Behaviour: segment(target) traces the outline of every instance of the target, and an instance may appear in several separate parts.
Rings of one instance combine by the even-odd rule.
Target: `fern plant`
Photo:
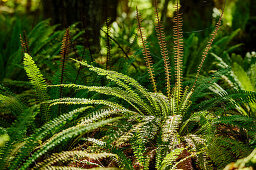
[[[125,169],[191,169],[195,168],[206,169],[211,169],[213,163],[216,168],[223,168],[225,162],[245,155],[251,151],[251,147],[255,141],[255,120],[241,115],[232,115],[215,110],[224,103],[227,110],[232,112],[240,102],[255,102],[255,94],[242,91],[238,94],[225,95],[207,100],[191,107],[192,101],[196,101],[195,93],[199,93],[196,88],[201,81],[200,72],[202,67],[221,24],[221,15],[203,53],[201,61],[198,67],[195,79],[190,86],[183,86],[183,63],[182,17],[179,11],[179,5],[177,1],[176,10],[176,16],[174,20],[174,48],[175,74],[174,78],[175,84],[171,86],[171,71],[168,51],[166,47],[165,36],[159,18],[158,10],[156,8],[156,29],[164,65],[166,81],[166,94],[159,92],[156,83],[152,60],[146,39],[143,32],[142,20],[137,9],[138,30],[141,41],[144,56],[154,91],[152,92],[142,86],[134,79],[118,72],[95,67],[85,61],[73,60],[78,67],[86,67],[91,71],[105,77],[118,86],[89,86],[74,84],[63,84],[63,78],[59,85],[49,85],[48,87],[61,89],[68,88],[78,91],[87,91],[114,97],[106,99],[90,99],[83,97],[65,97],[61,94],[59,99],[50,99],[47,94],[47,86],[42,75],[29,54],[25,54],[24,61],[25,69],[32,85],[36,92],[39,101],[36,105],[24,109],[18,105],[19,101],[14,99],[13,103],[23,112],[15,123],[6,130],[10,138],[1,149],[0,166],[6,169],[71,169],[70,166],[75,163],[87,164],[88,168],[97,167],[104,167],[101,163],[101,159],[110,158],[111,162],[107,166],[118,166]],[[72,105],[71,109],[67,107],[53,117],[48,116],[55,105]],[[67,46],[70,42],[67,28],[62,54],[64,67],[67,51]],[[45,117],[44,125],[37,129],[27,130],[35,125],[37,117]],[[11,97],[1,92],[0,100],[11,103]],[[234,140],[242,137],[244,131],[251,145],[247,146],[247,141]],[[50,155],[50,152],[57,152],[59,144],[63,144],[62,152]],[[70,150],[75,144],[82,144],[82,148]],[[211,88],[213,83],[203,85]],[[229,133],[222,129],[228,127]],[[237,131],[241,131],[240,135],[236,135]]]
[[[24,64],[27,74],[31,80],[31,83],[36,91],[37,96],[42,103],[40,108],[40,105],[35,105],[26,109],[25,108],[18,118],[11,127],[7,128],[7,133],[10,139],[9,141],[6,141],[5,145],[1,149],[1,153],[0,166],[4,169],[26,169],[30,167],[36,160],[38,158],[50,150],[54,148],[61,142],[68,141],[66,140],[79,135],[82,133],[88,132],[115,121],[119,120],[122,116],[112,118],[96,122],[93,122],[93,118],[86,116],[89,122],[90,126],[81,122],[76,125],[73,125],[72,121],[77,118],[79,114],[83,113],[83,112],[92,107],[83,107],[75,109],[56,118],[51,120],[46,119],[46,123],[38,129],[33,129],[29,130],[29,128],[35,126],[36,120],[38,116],[43,116],[38,113],[44,114],[48,112],[47,96],[46,87],[44,79],[42,75],[32,59],[32,57],[25,53],[24,60]],[[8,96],[1,95],[1,99],[8,101]],[[25,137],[27,133],[32,134],[28,137]],[[75,153],[82,157],[83,153],[79,154]],[[113,156],[113,154],[104,154],[106,155]],[[94,101],[97,103],[102,101]]]
[[[154,92],[150,92],[132,78],[123,74],[114,71],[106,70],[92,66],[85,61],[78,61],[73,59],[78,65],[82,65],[116,83],[119,87],[95,86],[88,86],[73,84],[67,84],[53,85],[49,87],[64,87],[79,90],[86,90],[113,96],[128,103],[128,106],[123,106],[118,102],[103,100],[95,100],[83,98],[61,98],[47,101],[50,106],[62,104],[69,105],[84,105],[93,104],[104,105],[108,108],[91,114],[93,122],[97,122],[103,118],[112,117],[116,115],[123,115],[122,119],[116,122],[103,136],[100,140],[95,139],[89,141],[101,148],[108,148],[108,146],[112,146],[116,148],[122,148],[127,145],[131,145],[135,159],[130,161],[134,162],[132,166],[123,162],[119,162],[120,166],[127,169],[131,169],[136,167],[145,169],[149,169],[151,163],[155,157],[155,167],[158,169],[167,169],[179,167],[183,167],[192,168],[192,157],[195,161],[196,156],[201,168],[207,169],[207,161],[203,155],[206,148],[206,142],[198,135],[193,135],[188,132],[181,134],[180,127],[187,129],[187,124],[182,124],[183,117],[189,117],[193,114],[187,112],[191,104],[191,99],[201,68],[216,35],[220,27],[222,16],[217,23],[215,30],[211,36],[207,46],[203,54],[201,62],[198,68],[196,78],[191,87],[182,87],[182,58],[183,50],[182,27],[182,18],[179,9],[178,1],[176,7],[177,14],[174,20],[175,55],[174,59],[175,63],[175,85],[171,88],[170,79],[170,68],[164,33],[160,22],[157,9],[156,12],[156,31],[158,34],[159,43],[164,62],[166,77],[167,96],[157,91],[152,64],[152,61],[145,37],[143,33],[143,28],[139,12],[137,9],[138,30],[143,50],[151,81],[153,86]],[[85,123],[88,123],[88,120],[81,120]],[[116,132],[117,127],[121,129]],[[116,155],[121,155],[119,151]],[[151,142],[156,143],[154,146]],[[182,160],[177,162],[178,159]]]

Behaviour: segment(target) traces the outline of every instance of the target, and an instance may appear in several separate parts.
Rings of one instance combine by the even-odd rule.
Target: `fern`
[[[164,65],[166,77],[166,81],[167,95],[170,100],[171,91],[170,78],[170,67],[168,53],[166,45],[165,36],[165,34],[162,27],[159,16],[158,8],[155,8],[156,18],[156,29],[158,40],[160,47],[162,56],[164,61]]]
[[[95,160],[108,157],[116,157],[116,155],[115,154],[107,153],[87,153],[83,151],[63,151],[63,152],[55,154],[54,154],[50,157],[42,162],[36,165],[34,168],[47,168],[58,162],[71,161],[74,156],[76,159],[85,158],[91,160]]]
[[[32,84],[33,85],[38,97],[39,101],[42,102],[46,101],[49,98],[47,94],[47,86],[44,79],[42,73],[41,75],[40,71],[34,62],[32,58],[29,54],[25,53],[24,58],[24,68],[27,73],[28,76]],[[48,106],[44,105],[41,107],[44,117],[46,120],[46,122],[49,118],[47,111],[47,107]]]
[[[151,58],[149,50],[147,46],[147,41],[146,43],[145,37],[143,33],[143,27],[141,25],[142,21],[141,16],[137,8],[136,9],[136,15],[138,23],[138,27],[139,37],[140,37],[143,48],[143,54],[145,58],[146,62],[146,63],[150,77],[151,81],[152,82],[154,91],[157,92],[157,89],[155,81],[153,68],[152,65],[152,58]]]
[[[176,15],[174,18],[174,24],[173,28],[174,34],[173,33],[174,41],[174,53],[175,69],[175,73],[176,79],[175,86],[177,87],[175,96],[177,96],[177,102],[178,100],[179,102],[182,89],[182,76],[183,78],[182,69],[182,65],[183,47],[183,41],[182,22],[182,17],[179,11],[179,3],[177,0],[176,9]]]
[[[159,168],[159,169],[163,169],[163,170],[167,168],[176,162],[176,160],[181,153],[184,149],[185,148],[177,148],[173,150],[172,149],[171,153],[167,154],[165,158],[163,160],[160,167]]]

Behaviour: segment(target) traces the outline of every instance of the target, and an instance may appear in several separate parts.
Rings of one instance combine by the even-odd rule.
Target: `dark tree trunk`
[[[181,11],[183,12],[184,28],[184,32],[196,31],[201,30],[207,29],[212,23],[212,14],[214,5],[214,1],[212,0],[181,0]]]
[[[117,8],[118,0],[42,0],[43,7],[44,13],[45,18],[52,18],[52,24],[61,24],[61,28],[65,28],[78,21],[80,21],[83,23],[81,27],[85,29],[89,44],[93,52],[93,53],[97,52],[99,47],[99,43],[100,29],[106,20],[107,18],[111,18],[111,22],[115,20],[117,14],[116,10]]]
[[[26,5],[26,12],[29,13],[31,12],[32,0],[27,0]]]

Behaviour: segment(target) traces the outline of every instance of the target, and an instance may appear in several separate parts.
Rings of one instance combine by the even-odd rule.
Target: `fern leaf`
[[[29,54],[25,53],[24,56],[24,68],[30,80],[36,91],[39,101],[42,102],[46,101],[49,98],[47,94],[47,85],[43,76],[38,68],[32,58]],[[48,120],[49,115],[48,117],[47,105],[42,105],[42,110],[46,120]]]
[[[76,88],[80,90],[84,89],[88,89],[89,91],[93,91],[104,94],[108,95],[112,95],[119,98],[124,100],[134,107],[140,114],[143,114],[140,108],[138,107],[142,107],[145,111],[150,112],[150,107],[142,100],[138,100],[137,98],[137,94],[135,97],[133,94],[116,87],[109,87],[91,86],[87,86],[72,84],[63,84],[59,85],[53,85],[49,87],[59,87],[59,86],[71,88]]]
[[[153,107],[154,108],[149,110],[151,111],[148,113],[154,115],[154,109],[156,113],[160,111],[156,102],[154,98],[151,97],[151,95],[148,95],[148,91],[135,80],[132,78],[123,74],[115,72],[115,71],[104,70],[104,69],[94,67],[88,64],[84,61],[79,61],[72,59],[78,63],[87,67],[89,67],[90,70],[95,72],[99,74],[100,75],[105,75],[107,79],[109,79],[114,82],[118,85],[126,90],[134,96],[137,98],[135,99],[142,101],[142,98],[145,97],[148,101],[150,104],[151,108]],[[133,89],[134,88],[136,89]]]
[[[61,104],[72,105],[76,105],[81,104],[79,105],[94,104],[100,104],[108,106],[114,108],[121,109],[125,109],[124,107],[116,103],[105,100],[95,100],[80,98],[62,98],[60,99],[56,99],[47,101],[46,103],[51,103],[50,106]]]
[[[170,168],[170,166],[176,162],[176,160],[180,154],[181,154],[184,149],[185,148],[177,148],[173,150],[172,149],[171,153],[167,154],[165,158],[163,160],[159,169],[162,170],[167,169],[165,168]]]
[[[19,165],[23,163],[22,160],[24,160],[33,150],[38,144],[39,141],[41,141],[48,135],[52,132],[53,133],[59,131],[57,130],[62,128],[61,127],[65,126],[67,122],[71,121],[76,116],[80,113],[91,107],[81,107],[81,108],[73,110],[66,114],[64,114],[48,122],[40,128],[32,135],[27,139],[26,138],[24,146],[20,149],[20,152],[16,155],[14,161],[13,159],[11,166],[8,168],[13,169],[15,169],[20,166]]]
[[[40,163],[39,163],[33,168],[47,168],[52,165],[56,163],[62,161],[60,162],[70,161],[70,159],[75,157],[77,159],[84,158],[91,159],[95,160],[108,157],[116,157],[116,155],[111,153],[87,153],[84,151],[65,151],[60,153],[54,154],[49,158]]]
[[[124,115],[126,113],[135,114],[135,112],[129,110],[123,109],[102,109],[102,110],[91,113],[88,117],[84,118],[81,121],[80,119],[80,124],[86,124],[94,122],[109,116],[112,115],[116,114],[117,115]]]
[[[87,125],[84,125],[80,124],[64,130],[61,132],[57,134],[50,140],[42,146],[41,146],[39,150],[38,150],[29,157],[20,169],[24,169],[28,168],[31,163],[33,162],[39,157],[45,153],[50,149],[62,142],[65,141],[82,133],[91,131],[98,128],[110,123],[114,122],[120,119],[120,117],[116,117],[118,118],[114,118],[101,121]]]
[[[162,141],[165,142],[171,141],[173,142],[172,138],[174,138],[177,134],[177,130],[181,121],[181,117],[180,115],[176,115],[174,116],[169,116],[166,120],[166,121],[163,126],[162,129]]]

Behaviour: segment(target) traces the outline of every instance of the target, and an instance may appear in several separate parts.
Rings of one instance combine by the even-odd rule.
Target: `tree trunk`
[[[118,0],[42,0],[44,16],[46,18],[52,18],[52,24],[61,24],[61,28],[65,28],[78,21],[80,21],[83,23],[81,28],[85,29],[86,35],[89,41],[89,45],[93,53],[98,52],[100,43],[99,44],[100,29],[106,20],[107,18],[111,18],[112,23],[115,19],[117,14],[116,8],[117,9]]]
[[[181,10],[183,13],[184,28],[184,32],[190,32],[195,31],[200,32],[200,30],[204,31],[202,30],[209,28],[212,23],[212,14],[214,5],[214,1],[212,0],[181,0]]]

